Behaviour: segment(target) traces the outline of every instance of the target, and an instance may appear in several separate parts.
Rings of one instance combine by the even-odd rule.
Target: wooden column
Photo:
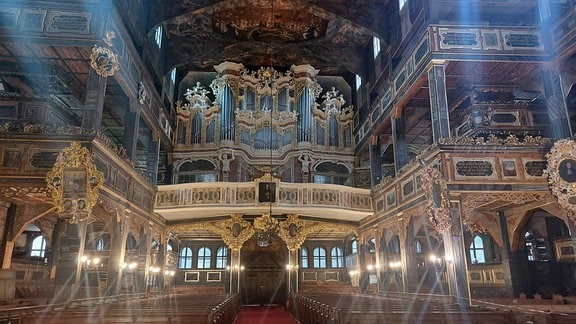
[[[551,132],[550,137],[558,139],[571,137],[572,133],[564,94],[563,92],[561,78],[558,72],[551,69],[543,70],[543,77],[544,93],[546,97],[546,102],[550,125],[555,125],[549,128]]]
[[[101,130],[102,117],[104,106],[106,88],[107,78],[99,76],[94,69],[90,68],[89,72],[88,83],[85,100],[82,121],[82,128],[86,129]]]
[[[455,298],[456,303],[463,305],[470,305],[470,298],[466,258],[465,254],[466,250],[464,239],[460,211],[455,208],[452,208],[454,214],[453,216],[454,220],[451,228],[450,228],[443,233],[444,247],[445,251],[444,260],[447,272],[450,295]]]
[[[77,293],[81,283],[82,265],[80,259],[84,254],[85,238],[87,223],[85,220],[76,224],[65,223],[64,233],[60,238],[58,246],[58,251],[54,251],[58,254],[55,277],[56,292],[54,302],[57,303],[67,302],[76,298]]]
[[[445,79],[445,67],[443,62],[434,62],[428,71],[429,92],[433,137],[433,142],[438,144],[441,138],[450,138],[450,131],[448,107]]]
[[[394,161],[396,174],[398,174],[398,171],[409,162],[407,147],[405,136],[405,124],[403,118],[392,118],[392,133],[394,156]]]
[[[107,276],[107,290],[106,295],[111,296],[117,295],[121,292],[123,270],[127,270],[123,265],[125,261],[125,251],[127,237],[127,233],[122,228],[122,223],[116,220],[111,234],[110,251]]]

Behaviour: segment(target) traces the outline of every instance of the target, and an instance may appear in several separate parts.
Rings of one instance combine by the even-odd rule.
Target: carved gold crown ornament
[[[98,199],[98,192],[104,182],[104,178],[101,172],[97,170],[90,153],[87,148],[83,147],[77,142],[72,142],[69,147],[65,148],[60,152],[54,165],[51,171],[47,174],[46,179],[48,190],[48,194],[52,199],[53,204],[56,206],[59,217],[67,221],[72,224],[85,220],[90,216],[93,208],[96,204]]]
[[[569,139],[563,139],[554,143],[550,151],[546,156],[548,160],[548,166],[544,173],[548,174],[548,180],[550,188],[553,194],[557,199],[559,204],[568,211],[569,216],[576,224],[576,141]]]

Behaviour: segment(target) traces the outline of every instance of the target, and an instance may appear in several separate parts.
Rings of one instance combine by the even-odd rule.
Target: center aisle
[[[267,324],[271,323],[276,324],[297,324],[297,321],[293,319],[289,313],[285,311],[282,307],[278,306],[244,306],[241,310],[234,322],[234,324]]]

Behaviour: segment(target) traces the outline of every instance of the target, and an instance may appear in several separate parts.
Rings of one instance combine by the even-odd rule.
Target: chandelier
[[[254,227],[258,230],[257,237],[257,245],[261,247],[266,247],[271,244],[279,229],[279,221],[271,216],[270,214],[265,214],[259,217],[254,220]]]

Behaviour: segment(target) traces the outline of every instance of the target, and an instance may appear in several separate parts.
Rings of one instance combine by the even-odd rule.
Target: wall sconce
[[[138,264],[135,262],[128,263],[124,262],[121,265],[121,269],[125,269],[132,270],[136,269],[136,268]]]
[[[394,262],[390,262],[389,265],[390,268],[396,270],[396,269],[400,269],[402,266],[403,265],[401,261],[392,261]]]
[[[357,275],[360,275],[360,271],[355,270],[351,270],[350,272],[349,270],[349,274],[352,278],[353,277]]]
[[[83,147],[77,142],[72,142],[70,146],[64,149],[59,155],[51,171],[47,173],[46,180],[48,189],[53,203],[57,208],[57,212],[60,218],[65,220],[72,224],[77,223],[86,219],[90,216],[93,208],[96,204],[98,199],[98,191],[104,182],[104,178],[101,172],[97,170],[90,153],[87,148]]]
[[[79,258],[79,259],[84,269],[96,269],[103,266],[102,262],[101,264],[101,259],[98,257],[91,258],[85,255],[84,255]]]
[[[150,268],[149,266],[149,271],[154,274],[156,274],[160,272],[161,271],[160,267],[152,266]]]
[[[453,259],[452,256],[448,255],[440,257],[435,256],[437,255],[432,254],[429,256],[429,260],[434,264],[438,266],[445,264],[449,264],[452,263]]]
[[[291,270],[295,270],[299,269],[299,265],[295,264],[287,264],[286,266],[286,270],[291,271]]]
[[[367,265],[367,270],[370,271],[374,271],[380,269],[380,264],[377,263],[373,265],[371,264]]]
[[[175,275],[175,271],[173,270],[165,270],[164,273],[165,276],[174,277]]]
[[[237,265],[232,266],[234,267],[227,266],[226,269],[228,271],[238,271],[238,270],[242,271],[246,268],[244,266],[240,266],[240,267]]]

